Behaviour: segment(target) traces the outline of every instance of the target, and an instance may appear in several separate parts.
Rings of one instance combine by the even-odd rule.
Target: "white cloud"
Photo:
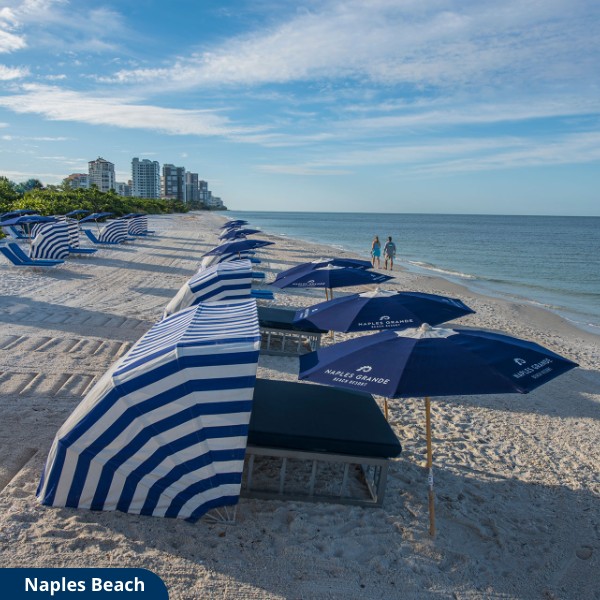
[[[258,166],[259,170],[272,173],[302,175],[336,175],[353,172],[365,168],[384,166],[395,168],[403,173],[422,177],[442,174],[559,165],[594,163],[600,159],[600,132],[559,135],[548,141],[516,136],[454,139],[442,138],[421,142],[374,147],[353,151],[330,151],[326,157],[318,157],[308,162],[289,164],[265,164]]]
[[[220,45],[179,59],[167,68],[122,70],[116,74],[116,80],[122,82],[152,82],[169,80],[174,86],[187,87],[227,84],[247,85],[298,82],[314,79],[334,79],[353,78],[356,82],[365,81],[416,86],[460,86],[484,83],[496,87],[516,82],[531,85],[559,80],[577,81],[583,73],[592,73],[599,54],[598,35],[599,10],[594,3],[574,0],[551,0],[544,2],[522,0],[488,3],[460,0],[438,0],[434,2],[415,2],[345,0],[318,4],[314,12],[303,12],[278,25],[229,40]]]
[[[166,108],[144,104],[137,104],[127,99],[97,96],[46,85],[27,84],[22,87],[22,93],[6,96],[0,96],[0,105],[10,109],[17,113],[32,113],[39,114],[50,120],[83,122],[94,125],[113,126],[123,128],[152,130],[175,135],[225,136],[256,132],[258,128],[244,128],[235,126],[226,118],[208,110],[190,110]]]
[[[7,81],[21,78],[25,77],[29,75],[29,69],[25,68],[14,68],[5,66],[0,64],[0,81]]]

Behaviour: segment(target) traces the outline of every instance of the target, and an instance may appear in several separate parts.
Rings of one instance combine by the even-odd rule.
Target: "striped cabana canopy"
[[[147,235],[148,231],[148,219],[146,215],[135,215],[130,218],[128,224],[128,235],[142,236]]]
[[[102,229],[98,237],[98,240],[103,243],[122,243],[128,238],[128,221],[124,219],[115,219],[113,220],[109,220]]]
[[[249,260],[245,259],[219,263],[200,271],[183,285],[173,299],[169,302],[164,311],[164,318],[186,308],[204,302],[224,301],[234,299],[249,298],[252,284],[252,266]]]
[[[210,509],[232,505],[238,502],[260,343],[256,304],[253,299],[222,304],[198,304],[155,324],[96,384],[59,430],[52,445],[38,489],[38,497],[43,504],[51,506],[123,511],[128,513],[197,520]]]
[[[204,256],[201,261],[200,266],[200,270],[208,269],[210,267],[221,263],[240,260],[241,259],[248,259],[252,254],[250,250],[245,252],[224,254],[220,255],[212,255]]]
[[[33,259],[64,259],[68,257],[69,251],[69,233],[67,224],[63,221],[57,221],[49,223],[39,223],[32,232],[33,237],[30,250],[30,257]]]

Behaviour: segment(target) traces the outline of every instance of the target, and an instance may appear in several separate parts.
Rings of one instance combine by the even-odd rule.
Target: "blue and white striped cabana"
[[[57,221],[49,223],[41,223],[36,225],[35,230],[35,235],[31,241],[30,256],[33,259],[64,259],[68,257],[69,251],[69,234],[67,224],[63,221]]]
[[[147,235],[148,231],[148,220],[146,215],[139,215],[131,218],[128,223],[128,234],[133,235],[142,236]]]
[[[127,220],[121,219],[115,219],[107,222],[105,226],[102,229],[98,237],[98,240],[103,243],[122,243],[128,238],[128,224]]]
[[[212,508],[233,505],[238,501],[260,344],[256,304],[253,299],[222,304],[207,303],[191,307],[157,323],[97,383],[58,431],[50,451],[38,490],[38,498],[44,505],[102,510],[118,510],[129,513],[196,520]]]
[[[164,311],[164,318],[188,307],[204,302],[225,301],[235,299],[249,298],[252,284],[252,266],[249,260],[243,259],[219,263],[200,271],[183,285],[173,299],[169,302]]]
[[[248,251],[244,252],[219,255],[205,255],[202,259],[200,265],[200,269],[206,269],[217,264],[232,261],[249,258],[252,254]]]

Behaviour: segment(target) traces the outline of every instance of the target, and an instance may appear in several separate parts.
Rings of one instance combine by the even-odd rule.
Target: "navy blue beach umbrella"
[[[25,215],[35,214],[38,211],[31,209],[19,209],[7,212],[0,215],[0,220],[3,224],[10,219]]]
[[[299,264],[278,273],[276,280],[282,279],[293,274],[304,271],[308,272],[328,265],[339,266],[361,269],[370,269],[372,266],[369,261],[359,259],[343,258],[335,258],[322,258],[309,262]]]
[[[90,211],[89,210],[81,209],[75,209],[65,214],[65,216],[70,217],[72,217],[84,215],[90,213]]]
[[[31,215],[25,215],[13,217],[1,222],[1,226],[20,225],[30,225],[45,222],[52,222],[56,220],[54,217],[50,217],[35,214]]]
[[[373,291],[349,295],[320,303],[305,309],[298,310],[293,321],[295,325],[312,325],[325,330],[344,332],[415,328],[425,322],[434,326],[475,312],[460,300],[443,296],[418,292],[396,292],[378,289]]]
[[[393,278],[393,277],[364,269],[327,264],[326,266],[307,270],[298,270],[285,276],[276,278],[270,285],[280,288],[294,287],[299,288],[324,288],[326,291],[334,288],[373,284],[380,284]]]
[[[535,343],[506,335],[482,330],[433,328],[424,323],[421,327],[397,331],[385,331],[353,339],[301,356],[299,378],[332,386],[359,390],[390,398],[426,397],[427,461],[429,479],[430,534],[435,535],[430,412],[430,396],[450,396],[513,393],[525,394],[579,365]]]
[[[244,239],[242,240],[235,240],[221,244],[206,252],[204,256],[210,255],[233,254],[274,244],[272,242],[264,240]]]
[[[250,235],[262,232],[258,229],[246,228],[241,229],[233,228],[229,228],[221,233],[219,236],[219,239],[233,239]]]
[[[223,226],[222,224],[221,229],[226,229],[240,227],[247,224],[249,222],[245,220],[230,220],[232,221],[227,221]]]
[[[103,218],[113,215],[113,213],[109,212],[100,212],[96,213],[92,213],[85,217],[80,220],[81,223],[91,221],[93,220],[96,221]]]

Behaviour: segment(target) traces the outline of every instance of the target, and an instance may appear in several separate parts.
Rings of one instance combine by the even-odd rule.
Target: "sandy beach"
[[[50,508],[40,505],[35,495],[43,465],[56,431],[108,367],[131,347],[161,317],[163,308],[198,267],[201,255],[218,241],[218,229],[226,217],[222,213],[152,216],[148,224],[157,234],[118,247],[101,249],[91,258],[75,258],[52,270],[26,270],[0,263],[0,551],[3,567],[138,567],[152,570],[165,581],[172,599],[547,599],[598,599],[600,591],[600,338],[575,328],[560,317],[533,306],[478,295],[444,280],[396,269],[386,289],[422,291],[458,297],[477,312],[452,323],[496,330],[537,342],[581,365],[528,395],[435,398],[432,404],[438,536],[428,536],[424,404],[422,399],[390,400],[390,422],[404,449],[401,456],[393,461],[384,505],[380,509],[324,504],[241,499],[234,524],[215,523],[204,518],[197,523],[116,513]],[[333,252],[291,239],[262,235],[277,244],[258,251],[269,282],[280,270]],[[258,376],[297,381],[298,358],[260,355]],[[276,304],[307,306],[324,300],[323,290],[276,291]],[[335,293],[367,291],[365,286]]]

